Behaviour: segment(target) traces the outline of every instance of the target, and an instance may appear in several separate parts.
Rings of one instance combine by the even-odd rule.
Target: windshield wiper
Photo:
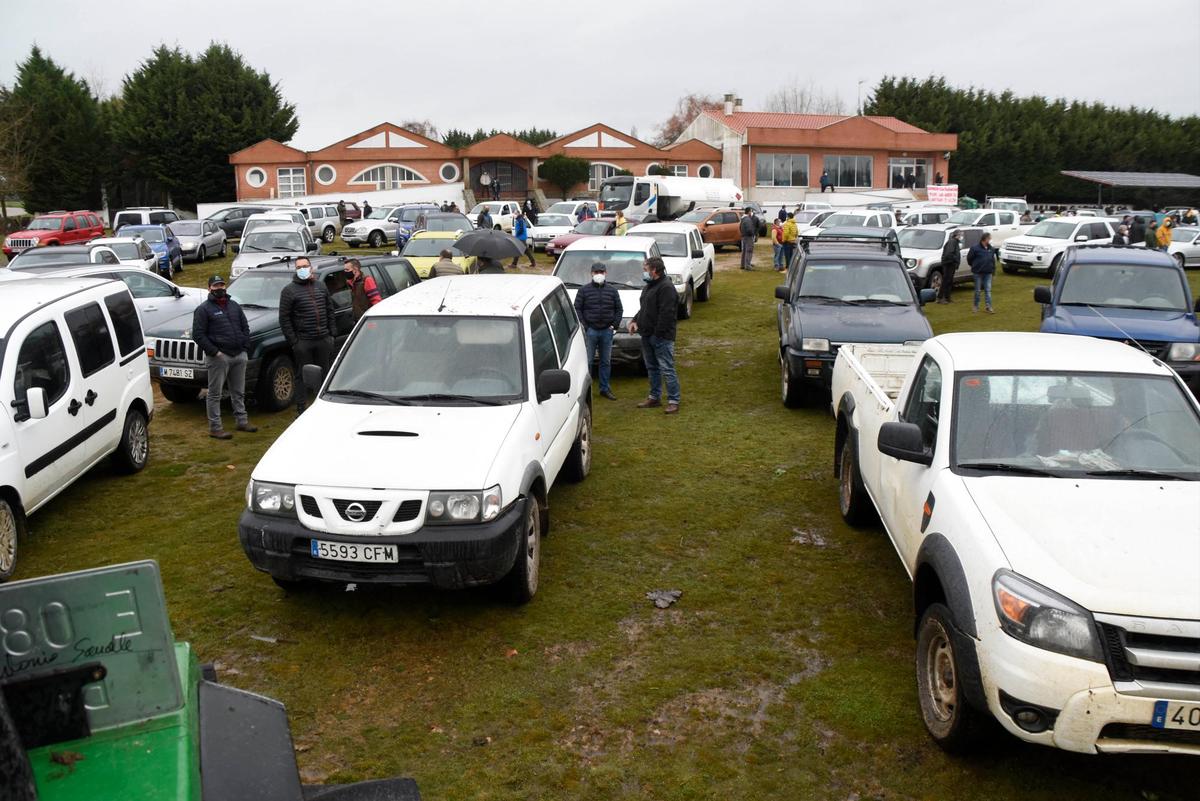
[[[327,396],[339,396],[359,398],[371,400],[376,400],[391,404],[404,406],[411,405],[407,399],[363,390],[353,389],[341,389],[337,390],[328,390],[323,394]]]
[[[470,395],[446,393],[428,393],[426,394],[399,396],[395,399],[406,402],[425,401],[461,401],[475,403],[482,405],[497,406],[502,404],[502,402]]]
[[[840,303],[846,303],[848,302],[839,297],[815,294],[813,295],[807,295],[801,294],[797,299],[801,301],[806,300],[826,301]]]
[[[969,463],[959,463],[957,467],[962,468],[1002,472],[1034,476],[1053,477],[1063,477],[1058,474],[1038,468],[1000,462],[971,462]]]
[[[881,305],[904,306],[909,304],[902,301],[896,301],[881,299],[864,298],[864,299],[851,300],[843,301],[849,304],[860,305]]]
[[[252,245],[242,245],[240,249],[241,252],[245,252],[251,250],[255,252],[270,252]]]
[[[1086,471],[1085,475],[1099,477],[1117,477],[1140,478],[1155,480],[1174,480],[1179,481],[1198,480],[1194,478],[1189,478],[1176,474],[1152,470],[1129,468],[1118,468],[1120,469]]]

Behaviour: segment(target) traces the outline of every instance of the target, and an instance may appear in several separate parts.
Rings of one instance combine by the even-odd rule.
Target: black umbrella
[[[520,240],[499,230],[490,229],[472,231],[464,234],[454,242],[454,247],[465,255],[498,260],[517,257],[525,252],[526,244]]]

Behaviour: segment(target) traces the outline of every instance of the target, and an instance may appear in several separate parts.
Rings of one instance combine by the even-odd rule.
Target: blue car
[[[397,247],[401,250],[417,229],[418,220],[428,214],[440,212],[440,207],[432,204],[412,204],[398,207],[392,216],[398,218]]]
[[[932,336],[931,327],[921,307],[936,297],[933,289],[916,289],[906,269],[895,233],[885,229],[833,228],[798,248],[787,271],[787,284],[776,287],[779,354],[782,376],[782,399],[785,406],[794,407],[828,398],[834,361],[840,345],[866,343],[917,344]]]
[[[1051,286],[1035,287],[1034,300],[1042,305],[1041,332],[1080,335],[1120,341],[1144,350],[1176,371],[1194,393],[1200,398],[1200,303],[1193,300],[1185,273],[1176,260],[1166,253],[1138,248],[1111,246],[1076,246],[1067,249]]]
[[[125,225],[116,232],[116,236],[140,236],[146,241],[158,259],[158,271],[161,276],[171,279],[175,273],[183,271],[183,252],[180,242],[167,225]]]

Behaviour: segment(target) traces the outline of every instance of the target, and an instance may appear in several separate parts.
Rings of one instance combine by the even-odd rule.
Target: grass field
[[[833,425],[826,409],[785,410],[780,401],[773,298],[776,273],[720,271],[710,301],[680,326],[678,353],[684,408],[674,418],[633,407],[645,394],[644,378],[622,373],[613,383],[619,402],[595,401],[595,467],[585,484],[556,486],[550,497],[553,531],[544,544],[540,595],[523,609],[505,605],[489,591],[380,590],[286,595],[250,566],[237,543],[236,524],[250,470],[293,413],[253,414],[260,433],[220,443],[207,438],[203,407],[158,403],[150,467],[131,479],[98,468],[34,518],[20,557],[18,578],[147,558],[160,563],[176,637],[191,641],[203,661],[215,661],[223,681],[277,698],[287,704],[303,776],[313,782],[414,775],[427,799],[1155,799],[1195,799],[1198,788],[1195,759],[1084,757],[1031,746],[1001,735],[977,758],[950,758],[929,743],[915,703],[910,588],[905,572],[882,531],[849,529],[840,521],[831,469]],[[1043,279],[999,275],[995,283],[997,315],[972,314],[966,289],[952,306],[927,307],[934,330],[1036,329],[1039,315],[1030,290]],[[208,274],[229,270],[226,261],[187,266],[179,281],[198,286]],[[683,590],[676,606],[658,611],[644,596],[657,588]],[[770,261],[764,241],[757,261]]]

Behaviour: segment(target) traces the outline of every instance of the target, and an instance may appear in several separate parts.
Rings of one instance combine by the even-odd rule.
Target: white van
[[[0,581],[9,577],[14,570],[19,539],[24,535],[25,519],[110,454],[122,471],[137,472],[147,464],[150,445],[148,427],[153,411],[153,399],[143,333],[132,296],[121,281],[75,278],[14,277],[0,281],[0,442],[12,444],[0,450]]]
[[[651,176],[614,176],[603,181],[600,190],[600,217],[614,217],[617,210],[622,210],[625,217],[646,222],[674,220],[691,209],[698,207],[714,208],[744,204],[745,198],[740,188],[731,179]]]

